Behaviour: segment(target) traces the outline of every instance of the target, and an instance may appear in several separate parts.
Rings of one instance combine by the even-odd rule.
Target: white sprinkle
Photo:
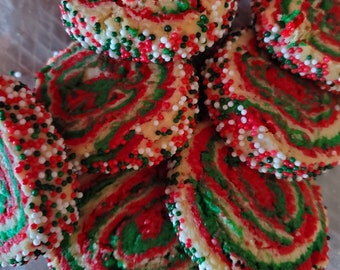
[[[304,63],[306,65],[310,65],[310,60],[305,60]]]
[[[165,44],[167,42],[167,38],[165,37],[161,37],[160,40],[160,42]]]
[[[267,171],[267,168],[265,167],[261,167],[259,170],[259,172],[264,173],[268,172]]]
[[[219,102],[215,102],[214,104],[214,108],[217,109],[221,108],[220,107],[220,103]]]
[[[266,127],[262,126],[259,126],[258,130],[260,130],[258,131],[262,133],[266,131]]]
[[[271,30],[273,33],[277,33],[278,32],[278,28],[275,24],[275,26],[271,28],[273,29]]]
[[[26,102],[24,100],[20,100],[18,103],[19,106],[21,107],[25,107],[26,106]],[[21,98],[21,93],[20,96]],[[26,96],[26,95],[25,94],[25,96]]]
[[[300,166],[301,164],[301,162],[299,161],[295,161],[294,164],[296,166]]]
[[[235,121],[231,119],[229,120],[228,121],[229,126],[230,125],[234,125],[235,123]]]
[[[241,162],[245,162],[246,161],[246,157],[244,155],[240,155],[239,158]]]
[[[26,120],[25,119],[21,119],[20,121],[19,119],[19,124],[22,125],[26,124]]]
[[[135,132],[138,134],[141,133],[142,130],[140,126],[136,126],[135,128]]]
[[[15,76],[13,77],[20,78],[22,77],[22,73],[18,71],[15,71],[13,75]]]
[[[219,132],[222,130],[224,126],[225,126],[223,122],[219,123],[216,127],[216,131]]]
[[[179,109],[177,105],[173,105],[172,108],[173,111],[178,111],[178,109]]]
[[[260,148],[260,145],[257,141],[256,143],[255,141],[254,146],[256,149]]]
[[[281,159],[281,160],[285,160],[286,158],[286,157],[282,152],[278,152],[280,153],[277,153],[277,157]]]
[[[275,172],[275,175],[277,179],[281,179],[282,178],[282,174],[278,172]]]
[[[47,161],[46,160],[45,158],[41,156],[41,158],[40,156],[38,160],[39,164],[43,164]]]

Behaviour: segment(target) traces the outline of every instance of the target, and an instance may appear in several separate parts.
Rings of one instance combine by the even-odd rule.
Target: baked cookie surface
[[[76,161],[83,171],[94,172],[114,173],[120,170],[138,169],[143,167],[156,165],[182,148],[190,137],[195,125],[195,117],[198,112],[198,79],[194,73],[193,66],[183,61],[173,61],[163,65],[152,63],[136,63],[129,61],[119,61],[83,48],[77,43],[72,43],[69,47],[50,60],[45,68],[37,74],[36,87],[37,97],[51,113],[55,124],[70,149],[70,153],[75,155]]]
[[[321,82],[321,87],[327,90],[340,91],[340,4],[339,0],[331,1],[316,0],[310,1],[300,1],[294,0],[274,1],[263,0],[259,1],[254,1],[253,10],[256,16],[255,24],[258,36],[265,48],[280,61],[283,67],[306,78]]]
[[[233,20],[237,6],[237,1],[233,0],[173,1],[98,1],[62,0],[60,6],[62,13],[62,18],[67,32],[73,39],[77,40],[86,48],[99,52],[106,52],[113,58],[121,58],[145,62],[166,62],[175,59],[187,59],[211,46],[227,32]]]
[[[11,76],[0,76],[0,208],[0,266],[24,264],[51,249],[58,247],[62,238],[62,231],[71,233],[78,218],[78,214],[75,202],[77,185],[70,165],[67,161],[64,143],[52,124],[52,118],[42,105],[37,103],[35,98],[29,88]]]
[[[78,202],[80,217],[75,231],[72,235],[66,236],[58,250],[51,254],[48,259],[50,268],[55,269],[137,269],[197,269],[186,255],[181,247],[167,213],[165,205],[165,187],[164,176],[154,166],[137,171],[125,172],[114,175],[83,174],[79,180],[83,196]]]
[[[264,50],[258,47],[254,32],[250,29],[235,33],[214,56],[206,61],[206,66],[202,73],[207,99],[205,103],[208,107],[210,115],[216,126],[217,130],[240,159],[251,167],[265,173],[273,173],[278,178],[283,178],[301,180],[320,173],[326,169],[331,168],[338,163],[340,151],[340,130],[339,95],[325,91],[321,91],[313,81],[302,78],[280,68],[278,64],[272,60]]]
[[[301,182],[278,180],[271,174],[262,174],[254,170],[230,155],[229,149],[215,131],[213,125],[200,122],[188,148],[181,152],[175,163],[174,168],[169,171],[168,175],[171,182],[166,191],[168,195],[167,205],[171,219],[177,231],[180,240],[185,246],[185,250],[202,269],[324,269],[327,263],[327,218],[320,193],[319,187],[315,185],[312,179]]]

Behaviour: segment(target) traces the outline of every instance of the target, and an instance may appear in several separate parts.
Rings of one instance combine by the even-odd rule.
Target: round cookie
[[[327,232],[328,228],[327,217],[321,199],[320,188],[314,184],[312,178],[305,181],[280,181],[270,174],[262,174],[244,164],[236,157],[231,157],[229,149],[215,131],[213,126],[207,121],[198,125],[188,147],[179,154],[174,162],[174,166],[168,173],[169,179],[167,207],[172,221],[177,231],[180,240],[185,246],[185,251],[191,256],[192,260],[198,263],[200,269],[262,269],[324,269],[327,263]]]
[[[208,107],[210,115],[214,122],[217,130],[225,140],[227,144],[233,148],[234,154],[238,156],[251,167],[265,173],[274,173],[278,179],[283,178],[301,180],[320,173],[338,164],[340,155],[340,96],[326,91],[320,91],[314,82],[300,77],[280,68],[267,54],[264,50],[258,48],[254,32],[249,29],[236,33],[216,52],[214,56],[206,61],[206,66],[202,72],[204,86],[207,99],[205,103]]]
[[[78,220],[78,214],[74,199],[78,196],[75,191],[76,185],[70,164],[66,160],[65,145],[52,124],[52,119],[50,114],[46,112],[43,106],[37,103],[31,91],[24,84],[9,76],[0,76],[0,201],[0,266],[15,265],[13,266],[24,264],[50,249],[58,247],[62,238],[62,231],[72,233],[73,225]]]
[[[321,87],[325,89],[336,91],[340,91],[340,1],[321,1],[323,0],[309,1],[305,0],[301,1],[280,1],[256,0],[252,7],[256,18],[255,23],[258,38],[260,42],[273,56],[279,60],[283,67],[303,77],[321,82]]]
[[[126,59],[145,62],[166,62],[181,59],[188,59],[210,47],[227,32],[234,18],[237,7],[237,0],[217,0],[189,1],[185,0],[173,1],[113,1],[63,0],[60,5],[63,23],[68,34],[75,40],[79,41],[83,47],[93,50],[97,53],[106,52],[115,59]]]
[[[47,66],[37,74],[36,87],[37,97],[53,115],[54,123],[58,130],[63,136],[71,154],[75,154],[77,163],[81,163],[84,171],[93,172],[114,173],[120,170],[131,169],[137,169],[158,164],[164,159],[169,157],[184,146],[191,134],[195,125],[195,117],[198,112],[198,78],[194,74],[193,66],[182,61],[175,61],[164,64],[146,63],[137,63],[125,60],[118,61],[104,55],[98,55],[94,52],[83,48],[77,43],[72,43],[69,47],[50,60]]]
[[[48,261],[50,269],[94,269],[98,270],[105,269],[198,269],[186,255],[181,247],[169,218],[165,204],[165,175],[154,166],[137,171],[123,172],[115,175],[91,174],[83,174],[79,180],[83,196],[78,202],[80,216],[76,231],[71,235],[66,235],[59,249],[49,255]]]

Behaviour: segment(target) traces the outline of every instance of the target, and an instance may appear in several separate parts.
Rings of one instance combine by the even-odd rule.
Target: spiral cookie
[[[54,123],[64,138],[71,152],[76,154],[76,159],[81,162],[85,171],[92,172],[114,173],[119,170],[132,169],[137,169],[158,164],[164,159],[169,157],[184,146],[191,134],[195,125],[195,116],[198,112],[197,102],[198,94],[198,87],[197,78],[194,74],[192,65],[179,61],[170,62],[163,65],[152,63],[136,63],[128,61],[117,61],[109,57],[97,54],[92,51],[82,48],[78,43],[74,43],[51,60],[48,65],[37,74],[36,89],[38,98],[53,115]]]
[[[203,83],[206,87],[207,102],[211,117],[221,135],[234,150],[233,154],[238,156],[251,167],[265,173],[267,172],[275,174],[277,178],[284,178],[301,180],[320,173],[324,170],[333,167],[338,163],[340,154],[340,96],[326,91],[320,91],[313,81],[300,78],[300,77],[282,69],[272,61],[263,50],[257,48],[254,32],[249,29],[237,33],[211,58],[206,61],[206,66],[202,74],[205,78]]]
[[[124,172],[114,175],[83,174],[79,179],[84,196],[78,202],[80,217],[75,233],[70,236],[66,236],[59,249],[49,259],[49,265],[53,269],[121,269],[196,269],[190,259],[185,254],[181,247],[167,213],[165,205],[165,178],[155,166],[134,172]]]
[[[52,120],[50,114],[46,112],[43,106],[35,103],[35,98],[27,87],[10,76],[0,76],[0,183],[1,187],[0,196],[0,266],[23,264],[52,248],[58,247],[62,237],[62,231],[69,233],[73,231],[73,223],[79,218],[74,199],[77,195],[74,190],[76,186],[67,161],[63,141],[57,133],[51,124]]]
[[[227,32],[235,16],[238,1],[232,0],[217,0],[189,1],[185,0],[167,1],[138,1],[134,0],[112,1],[67,0],[61,2],[62,19],[68,34],[74,39],[80,42],[85,47],[97,52],[107,52],[111,57],[146,62],[165,62],[182,58],[187,59],[211,46]]]
[[[256,28],[258,37],[263,45],[274,56],[281,62],[284,68],[290,69],[293,73],[297,73],[304,77],[322,82],[322,88],[333,90],[337,92],[340,90],[340,3],[338,0],[332,1],[321,1],[323,0],[309,1],[305,0],[301,1],[296,0],[292,1],[285,0],[283,1],[255,0],[256,4],[253,5],[253,11],[256,16]]]
[[[272,174],[262,174],[250,168],[238,159],[231,156],[228,148],[209,123],[205,122],[198,125],[188,147],[180,153],[174,167],[168,172],[170,184],[165,191],[168,195],[167,206],[172,221],[178,233],[180,241],[185,245],[185,251],[191,256],[192,260],[199,264],[200,269],[273,269],[313,269],[305,266],[314,265],[315,269],[323,269],[327,262],[327,218],[321,200],[320,188],[315,185],[311,179],[304,181],[278,181]]]

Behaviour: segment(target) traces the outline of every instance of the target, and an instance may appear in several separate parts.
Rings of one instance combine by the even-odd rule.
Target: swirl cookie
[[[207,99],[205,102],[218,131],[237,156],[251,167],[265,173],[274,173],[278,179],[284,178],[300,180],[319,174],[326,169],[331,168],[338,163],[340,155],[340,96],[326,91],[320,91],[313,81],[304,79],[281,68],[267,56],[265,51],[258,49],[254,32],[249,29],[234,34],[224,46],[211,58],[206,61],[206,66],[202,73],[204,77],[203,83],[206,88]]]
[[[35,98],[27,87],[11,76],[0,76],[0,183],[1,187],[0,196],[0,267],[24,264],[50,249],[58,247],[62,238],[62,231],[69,233],[73,231],[73,223],[77,222],[78,214],[74,200],[77,195],[74,190],[76,186],[70,165],[66,160],[65,145],[52,124],[51,114],[47,113],[42,105],[36,103]]]
[[[256,28],[258,37],[262,45],[268,49],[268,51],[280,61],[283,67],[306,78],[318,81],[322,83],[322,88],[339,92],[340,89],[340,1],[309,1],[305,0],[301,1],[280,1],[256,0],[253,9],[256,19]]]
[[[71,269],[149,269],[196,269],[181,247],[169,218],[165,204],[165,178],[155,166],[137,171],[125,172],[113,175],[83,174],[79,179],[83,196],[78,202],[80,216],[76,231],[71,235],[66,235],[59,249],[49,255],[49,265],[51,269],[61,269],[66,270]]]
[[[192,260],[198,263],[200,269],[259,269],[324,269],[327,262],[327,217],[321,199],[319,187],[315,185],[311,179],[304,181],[277,181],[274,175],[259,173],[230,155],[229,149],[215,131],[213,126],[206,122],[198,125],[188,147],[179,154],[174,166],[168,173],[170,183],[166,190],[168,195],[167,206],[172,221],[179,236],[180,241],[185,245],[185,251],[191,256]]]
[[[92,51],[82,48],[78,43],[74,43],[49,61],[48,65],[37,74],[36,89],[38,98],[52,114],[56,127],[62,135],[71,153],[76,155],[76,162],[81,162],[84,171],[93,172],[114,173],[120,170],[131,169],[137,169],[158,164],[164,159],[169,157],[184,146],[191,134],[195,125],[195,117],[198,112],[197,102],[198,96],[198,88],[197,77],[193,72],[193,66],[182,61],[175,61],[164,64],[146,63],[136,63],[128,61],[118,61],[103,55],[98,55]]]
[[[122,1],[115,1],[63,0],[60,5],[63,23],[67,32],[73,39],[78,41],[85,47],[98,53],[107,52],[112,58],[146,62],[167,62],[172,60],[187,59],[211,46],[227,32],[235,16],[237,1],[233,0],[173,1],[138,1],[134,0]]]

